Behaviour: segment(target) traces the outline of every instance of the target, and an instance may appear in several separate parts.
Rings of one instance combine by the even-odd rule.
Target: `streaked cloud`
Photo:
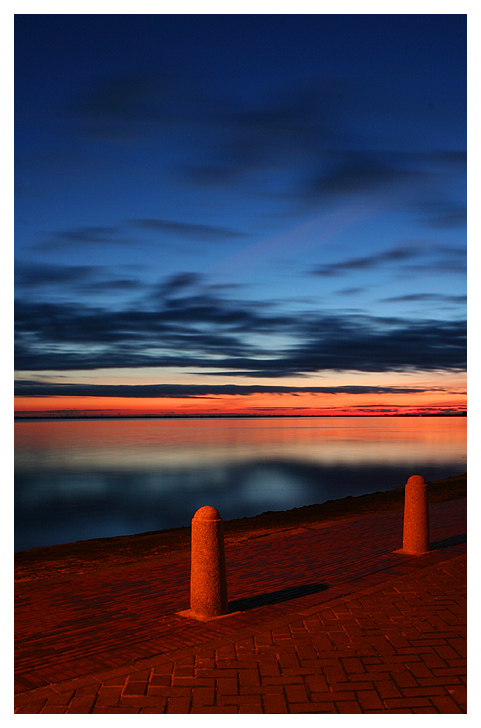
[[[46,287],[50,288],[57,286],[65,288],[73,284],[83,283],[91,280],[97,271],[97,267],[89,265],[77,266],[55,264],[39,263],[24,263],[16,266],[15,275],[15,283],[18,289],[30,289],[42,287]]]
[[[118,277],[112,268],[105,265],[66,265],[50,263],[34,262],[28,263],[24,262],[16,264],[15,275],[15,284],[17,292],[27,296],[35,294],[43,299],[58,295],[71,299],[73,293],[85,295],[106,292],[140,292],[145,293],[145,284],[130,276]]]
[[[195,223],[182,223],[177,221],[158,219],[138,219],[131,222],[134,226],[143,230],[158,232],[162,232],[186,238],[198,240],[215,241],[239,238],[249,237],[249,234],[222,227],[206,225]]]
[[[381,299],[381,302],[388,303],[398,302],[405,303],[421,303],[425,302],[430,304],[434,303],[441,304],[452,304],[456,305],[461,304],[466,304],[467,300],[467,295],[454,295],[434,293],[419,293],[417,294],[409,294],[389,297]]]
[[[129,367],[188,367],[201,371],[224,370],[226,377],[238,372],[247,377],[281,377],[327,370],[383,371],[409,369],[463,369],[466,362],[466,324],[460,320],[405,319],[401,318],[321,312],[284,312],[272,306],[266,308],[261,301],[249,303],[223,298],[213,293],[189,291],[188,287],[196,278],[169,282],[172,290],[184,286],[186,294],[179,297],[161,297],[147,307],[136,305],[113,310],[85,305],[22,300],[16,303],[16,329],[17,335],[16,368],[24,371]]]
[[[236,385],[232,384],[214,385],[193,385],[167,384],[145,385],[120,385],[56,383],[20,379],[15,382],[15,395],[22,396],[83,396],[116,397],[179,398],[185,398],[228,395],[233,396],[246,396],[254,394],[400,394],[417,394],[426,390],[419,388],[357,385],[349,386],[328,386],[324,387],[314,386],[298,387],[269,385]],[[435,388],[427,391],[447,391],[443,388]]]
[[[398,276],[407,272],[418,272],[434,271],[441,273],[466,273],[466,254],[464,249],[451,246],[434,244],[427,240],[420,240],[415,244],[408,244],[382,250],[376,253],[364,256],[353,257],[343,260],[320,265],[308,271],[309,275],[319,276],[327,278],[347,275],[352,273],[367,272],[391,265],[394,273]]]
[[[136,243],[137,241],[131,237],[125,237],[124,232],[121,226],[104,226],[102,227],[82,227],[56,231],[44,236],[43,240],[35,244],[35,249],[41,252],[46,252],[73,249],[86,246],[94,246],[131,245]]]
[[[438,230],[448,230],[462,228],[466,226],[467,222],[467,209],[466,205],[456,204],[445,200],[434,202],[430,201],[420,204],[419,208],[423,216],[421,221],[428,227]]]
[[[327,204],[332,196],[338,197],[348,195],[374,192],[379,190],[385,192],[387,187],[400,184],[418,182],[425,177],[425,173],[418,170],[406,169],[389,164],[379,159],[373,154],[350,154],[351,159],[341,160],[318,175],[306,180],[304,186],[300,189],[299,197],[302,202]]]
[[[341,276],[351,272],[364,271],[375,269],[387,263],[398,263],[416,258],[422,253],[419,248],[412,246],[406,246],[384,250],[372,255],[350,258],[343,261],[321,265],[310,271],[310,274],[323,277]]]

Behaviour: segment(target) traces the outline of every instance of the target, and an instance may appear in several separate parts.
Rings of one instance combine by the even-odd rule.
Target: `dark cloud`
[[[309,272],[310,274],[323,277],[330,277],[344,275],[351,272],[371,270],[376,268],[386,263],[398,263],[418,257],[421,251],[418,247],[410,246],[405,246],[389,249],[372,255],[346,259],[348,260],[322,265]]]
[[[197,273],[188,272],[172,275],[160,284],[159,291],[163,296],[170,297],[183,292],[188,289],[199,284],[204,280],[204,276]]]
[[[296,196],[305,204],[322,204],[336,196],[371,191],[406,183],[425,182],[430,178],[429,169],[436,173],[462,168],[465,157],[460,150],[443,150],[407,152],[414,140],[410,138],[411,119],[415,118],[419,128],[433,131],[433,118],[424,112],[423,102],[408,95],[400,102],[399,91],[380,79],[370,78],[368,85],[364,79],[339,77],[312,77],[297,81],[264,95],[261,102],[246,102],[244,109],[236,109],[219,98],[217,111],[214,104],[211,122],[216,142],[215,148],[206,147],[206,160],[186,169],[187,179],[200,185],[230,184],[263,170],[282,166],[296,170],[295,178],[300,181]],[[364,119],[362,127],[356,121]],[[296,194],[293,186],[289,194]]]
[[[420,172],[409,171],[391,166],[378,160],[373,156],[341,163],[308,181],[298,196],[304,201],[315,202],[321,202],[332,196],[343,196],[347,194],[372,192],[378,190],[385,190],[387,186],[419,178]]]
[[[185,238],[192,238],[197,240],[210,241],[218,241],[236,238],[241,238],[248,237],[248,234],[217,226],[213,226],[200,224],[182,223],[175,221],[160,219],[138,219],[131,222],[137,227],[141,229],[157,232],[162,232],[179,236]]]
[[[464,368],[466,364],[466,324],[461,321],[417,321],[368,318],[340,317],[335,320],[320,322],[319,334],[314,334],[306,344],[299,347],[293,356],[284,358],[283,363],[286,370],[312,372],[324,369],[371,371],[397,371],[405,369],[420,369],[427,370]]]
[[[319,313],[279,313],[261,304],[248,304],[224,299],[211,293],[190,293],[187,287],[185,296],[160,298],[148,308],[133,306],[116,311],[75,304],[68,305],[25,300],[16,302],[16,340],[15,367],[21,370],[60,370],[126,367],[189,367],[201,371],[223,370],[225,374],[240,373],[247,377],[278,377],[303,374],[332,369],[341,370],[378,371],[413,369],[463,369],[466,363],[466,326],[464,321],[416,320]],[[189,285],[189,279],[174,283],[173,291]],[[280,347],[279,339],[289,342]]]
[[[463,172],[467,165],[467,150],[449,149],[440,149],[431,153],[430,151],[424,152],[419,152],[416,156],[420,159],[430,162],[433,162],[443,166],[450,166],[456,168],[460,168]]]
[[[303,394],[307,393],[320,394],[384,394],[388,393],[403,394],[418,393],[423,390],[416,388],[361,386],[346,386],[322,387],[314,386],[296,387],[269,385],[184,385],[178,384],[126,385],[99,385],[70,383],[66,384],[46,382],[41,382],[33,380],[16,380],[15,385],[15,395],[32,396],[96,396],[135,397],[160,398],[173,397],[185,398],[226,395],[246,396],[253,394]],[[435,391],[446,391],[437,387]]]
[[[268,333],[290,323],[288,318],[257,313],[255,307],[220,299],[211,294],[198,294],[177,298],[168,297],[147,309],[134,307],[116,311],[73,304],[58,305],[51,302],[16,302],[17,368],[81,368],[95,368],[105,366],[212,366],[212,355],[226,359],[233,356],[238,363],[240,357],[255,355],[256,349],[246,342],[246,333],[253,331]]]
[[[345,148],[354,142],[348,121],[355,94],[355,85],[350,79],[338,78],[319,78],[300,81],[282,89],[271,89],[269,93],[263,95],[262,101],[247,101],[242,108],[236,108],[226,99],[221,98],[211,107],[213,112],[206,140],[216,140],[212,146],[206,145],[206,152],[204,161],[185,168],[185,179],[197,185],[229,185],[253,176],[266,169],[274,169],[282,165],[294,166],[298,171],[308,170],[313,160],[323,157],[327,149]]]
[[[427,226],[434,229],[447,230],[455,229],[465,227],[467,223],[467,209],[466,205],[460,205],[443,201],[445,202],[428,202],[424,203],[419,206],[422,213],[422,222]]]
[[[440,174],[462,173],[464,151],[454,150],[406,152],[413,142],[410,138],[410,116],[415,117],[418,124],[432,130],[432,119],[422,114],[412,98],[406,98],[402,104],[394,100],[392,90],[380,81],[371,80],[369,85],[360,79],[334,77],[306,79],[264,95],[262,102],[247,102],[243,109],[237,109],[219,97],[210,107],[212,112],[204,139],[204,159],[185,169],[185,178],[192,183],[209,187],[214,185],[227,186],[252,178],[257,182],[260,173],[268,169],[284,168],[292,170],[291,186],[285,193],[305,206],[321,206],[343,196],[396,189],[424,185],[439,179]],[[363,127],[352,122],[360,118],[365,120]],[[375,133],[369,132],[371,119]],[[384,119],[379,125],[379,113]]]
[[[92,279],[98,271],[97,266],[68,266],[56,264],[50,264],[38,263],[34,264],[26,263],[16,265],[15,276],[15,282],[16,286],[22,289],[56,285],[57,284],[63,287],[78,283],[83,283]]]
[[[393,264],[393,270],[397,275],[409,273],[459,273],[466,274],[466,249],[461,247],[433,244],[425,240],[420,240],[413,243],[404,245],[385,250],[370,255],[362,256],[320,265],[310,270],[308,274],[326,278],[342,276],[361,271],[365,272]]]
[[[104,245],[133,244],[138,241],[124,236],[122,227],[115,227],[106,226],[102,227],[83,227],[67,230],[57,231],[49,235],[47,239],[37,244],[34,248],[40,251],[46,252],[78,246],[93,245]]]
[[[463,174],[463,150],[405,151],[419,144],[412,137],[412,122],[415,118],[419,134],[433,132],[432,113],[426,113],[425,101],[407,93],[400,99],[400,90],[381,80],[327,76],[290,79],[282,86],[267,88],[263,94],[244,99],[236,105],[230,94],[206,88],[196,79],[165,69],[157,72],[106,76],[92,82],[76,95],[62,112],[64,121],[75,135],[83,134],[124,143],[134,140],[158,146],[159,132],[170,150],[176,149],[180,137],[184,136],[192,150],[192,163],[187,166],[182,155],[173,158],[168,173],[179,181],[202,187],[248,185],[259,193],[277,196],[295,204],[294,214],[307,208],[322,206],[349,195],[404,189],[403,194],[415,185],[418,189],[409,204],[419,203],[419,187],[456,173]],[[178,235],[206,235],[208,239],[225,239],[242,233],[200,226],[196,229],[174,222],[158,229]],[[460,222],[460,214],[448,216],[427,215],[430,226],[454,226]],[[277,190],[274,176],[266,183],[265,171],[282,170],[287,189]],[[439,104],[435,120],[442,126],[449,121],[449,111]]]
[[[145,285],[132,278],[116,278],[111,269],[105,266],[87,265],[70,265],[18,262],[15,268],[15,284],[17,291],[26,294],[33,292],[44,295],[46,291],[49,296],[57,294],[70,297],[74,289],[76,294],[96,294],[104,292],[145,292]]]
[[[466,277],[466,252],[460,249],[461,256],[448,253],[443,256],[440,255],[432,258],[428,263],[411,264],[404,267],[404,272],[411,274],[422,274],[427,275],[440,274],[453,275],[457,274]]]
[[[342,289],[337,291],[337,294],[343,296],[356,296],[356,295],[364,293],[366,289],[365,288],[357,287],[350,287],[352,288],[348,288]]]
[[[137,120],[151,120],[155,118],[153,100],[154,84],[148,76],[130,75],[117,75],[97,81],[91,88],[85,90],[76,101],[72,102],[67,108],[70,113],[85,119],[98,122],[103,119],[106,123],[109,119],[132,121]]]
[[[447,230],[459,228],[466,224],[466,207],[461,203],[454,202],[451,198],[454,185],[465,184],[466,171],[462,161],[463,153],[454,151],[430,153],[383,150],[381,144],[374,143],[373,147],[366,146],[366,140],[346,139],[344,149],[336,148],[314,155],[310,165],[298,168],[297,187],[292,186],[282,198],[294,202],[289,213],[295,215],[317,209],[324,210],[348,200],[369,197],[371,201],[382,199],[388,208],[407,211],[420,215],[420,222],[430,228]]]
[[[84,243],[111,242],[114,237],[118,234],[118,229],[114,227],[105,227],[85,227],[61,232],[57,233],[59,239],[65,242]]]
[[[395,302],[408,303],[412,302],[415,303],[422,302],[444,304],[465,304],[467,301],[467,295],[455,295],[431,293],[420,293],[418,294],[409,294],[390,297],[381,299],[381,303]]]
[[[96,295],[104,293],[106,294],[117,293],[143,293],[145,289],[145,285],[137,280],[125,278],[123,279],[103,280],[83,285],[77,289],[77,293],[87,295],[92,294]]]
[[[125,245],[138,246],[139,244],[149,245],[149,237],[133,237],[130,232],[133,227],[136,231],[163,233],[167,236],[172,235],[185,239],[206,242],[218,242],[250,237],[250,234],[219,226],[180,222],[170,220],[151,218],[133,220],[115,226],[93,227],[83,227],[57,231],[49,234],[47,238],[34,246],[35,250],[42,252],[52,252],[75,247]],[[156,245],[160,242],[156,239]]]
[[[146,72],[110,75],[95,79],[62,108],[61,113],[66,123],[77,124],[79,132],[103,140],[118,142],[145,141],[146,138],[152,138],[162,130],[175,129],[203,124],[215,115],[219,106],[198,90],[190,79],[178,73],[163,70],[150,73]]]

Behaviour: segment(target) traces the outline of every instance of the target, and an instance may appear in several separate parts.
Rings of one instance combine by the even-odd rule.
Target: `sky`
[[[466,14],[140,15],[15,15],[15,410],[17,415],[193,415],[197,414],[306,415],[457,413],[466,409]]]

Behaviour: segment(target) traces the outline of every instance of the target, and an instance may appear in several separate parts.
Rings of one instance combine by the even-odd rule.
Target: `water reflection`
[[[280,455],[326,464],[362,463],[389,464],[402,461],[407,448],[411,457],[440,463],[450,461],[465,452],[466,420],[461,418],[295,418],[267,419],[253,420],[130,420],[30,422],[17,422],[15,426],[15,465],[23,470],[66,466],[70,469],[131,469],[204,465],[270,458],[276,459]]]
[[[187,525],[196,509],[209,502],[217,507],[224,519],[253,515],[268,510],[278,510],[402,486],[413,472],[421,472],[427,480],[465,472],[466,420],[453,418],[285,419],[277,420],[201,420],[17,422],[15,428],[15,550],[36,546]]]

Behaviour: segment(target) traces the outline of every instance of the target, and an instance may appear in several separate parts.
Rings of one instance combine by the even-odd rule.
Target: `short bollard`
[[[218,511],[213,506],[204,506],[197,511],[192,520],[191,543],[191,566],[190,607],[191,615],[200,620],[208,620],[227,614],[228,608],[223,523]]]
[[[426,554],[429,550],[429,520],[427,486],[423,477],[419,475],[414,475],[409,478],[405,487],[403,542],[402,552],[408,554],[417,555]]]

